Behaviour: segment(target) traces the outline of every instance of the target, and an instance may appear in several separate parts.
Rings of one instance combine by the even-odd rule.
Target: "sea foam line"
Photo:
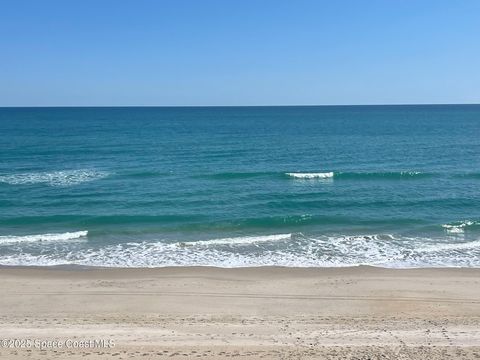
[[[236,245],[253,244],[261,242],[271,242],[285,240],[290,240],[293,234],[274,234],[276,235],[254,236],[240,237],[224,238],[218,239],[204,240],[192,242],[182,242],[177,244],[184,246],[194,246],[201,245],[205,246],[212,245]]]
[[[89,231],[78,231],[76,232],[57,233],[47,234],[28,235],[22,236],[0,236],[0,245],[5,244],[15,243],[32,242],[44,242],[65,241],[78,239],[86,237]]]
[[[88,169],[83,169],[79,170],[65,170],[49,172],[40,172],[22,173],[0,176],[0,183],[6,183],[12,185],[26,185],[39,184],[43,183],[52,186],[70,186],[103,178],[109,175],[107,172]]]

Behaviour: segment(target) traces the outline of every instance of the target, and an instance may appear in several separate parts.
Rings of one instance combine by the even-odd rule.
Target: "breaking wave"
[[[446,231],[447,233],[456,234],[461,234],[465,232],[465,229],[470,228],[480,225],[480,223],[476,221],[466,220],[462,221],[454,222],[451,223],[442,225],[442,226]]]
[[[476,173],[459,174],[447,173],[442,173],[424,172],[411,170],[409,171],[334,171],[310,172],[229,172],[209,174],[197,175],[191,176],[195,178],[201,178],[213,180],[245,180],[258,178],[297,179],[334,179],[357,180],[409,180],[442,177],[467,178],[476,179],[480,179],[480,174]]]
[[[87,236],[88,231],[78,231],[76,232],[57,233],[49,234],[28,235],[20,236],[0,236],[0,245],[5,244],[17,243],[32,242],[51,242],[66,241],[83,238]]]
[[[318,173],[286,173],[286,175],[296,179],[322,179],[331,178],[335,175],[334,174],[333,172],[322,172]]]
[[[262,266],[315,267],[335,267],[367,265],[395,268],[426,267],[480,267],[480,240],[470,241],[461,241],[457,238],[438,240],[422,238],[409,238],[388,234],[357,235],[351,236],[327,236],[309,237],[299,233],[226,238],[187,242],[174,242],[165,240],[134,242],[106,245],[96,248],[86,242],[69,243],[63,247],[55,247],[55,251],[45,251],[35,252],[31,249],[19,251],[13,251],[0,255],[0,265],[34,265],[43,266],[71,264],[89,266],[120,267],[208,266],[229,267]],[[55,246],[44,243],[41,250],[48,250],[48,246]]]
[[[323,172],[301,173],[285,173],[285,175],[295,179],[328,179],[332,178],[339,179],[355,179],[376,180],[374,179],[383,180],[396,180],[407,179],[422,178],[434,176],[434,174],[424,173],[417,171],[401,171],[397,172]]]

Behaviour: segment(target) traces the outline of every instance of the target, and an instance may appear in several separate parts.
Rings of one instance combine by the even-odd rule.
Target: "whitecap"
[[[334,176],[334,172],[322,172],[318,173],[286,173],[287,176],[298,179],[322,179],[331,178]]]
[[[455,234],[464,233],[465,228],[476,224],[476,222],[468,220],[464,220],[466,221],[461,221],[456,223],[448,224],[443,224],[442,226],[446,231],[446,232]]]

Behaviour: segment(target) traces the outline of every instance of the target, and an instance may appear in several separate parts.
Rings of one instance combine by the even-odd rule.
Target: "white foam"
[[[324,172],[320,173],[286,173],[288,176],[299,179],[314,179],[318,178],[320,179],[331,178],[334,176],[334,172]]]
[[[242,245],[253,244],[261,242],[271,242],[291,239],[292,234],[274,234],[276,235],[257,236],[239,237],[225,238],[206,240],[197,241],[193,242],[182,242],[177,244],[188,246],[193,246],[226,245]]]
[[[422,174],[421,172],[417,171],[402,171],[399,173],[403,176],[407,175],[408,176],[414,176]]]
[[[65,241],[83,238],[87,236],[88,231],[78,231],[76,232],[57,233],[49,234],[28,235],[22,236],[0,236],[0,245],[5,244],[13,243],[32,242],[44,242]]]
[[[417,249],[418,252],[439,252],[450,251],[467,250],[471,249],[480,248],[480,239],[475,241],[460,243],[456,243],[438,244],[426,247],[420,248]]]
[[[103,178],[109,175],[107,172],[88,169],[83,169],[79,170],[65,170],[49,172],[41,172],[23,173],[0,176],[0,182],[1,182],[13,185],[24,185],[39,184],[43,183],[52,186],[71,186]]]
[[[73,264],[89,266],[120,267],[208,266],[229,267],[259,266],[314,267],[337,267],[367,265],[397,268],[426,267],[480,267],[480,240],[468,242],[457,242],[450,239],[448,243],[441,243],[434,239],[401,237],[387,234],[382,234],[347,236],[319,236],[315,238],[306,237],[300,234],[278,234],[256,237],[263,239],[272,239],[253,243],[257,246],[250,248],[242,247],[245,238],[232,238],[205,240],[196,247],[193,241],[191,246],[179,246],[179,242],[164,241],[146,242],[134,242],[93,247],[88,242],[75,242],[59,247],[54,244],[42,244],[42,251],[30,251],[25,248],[0,255],[0,265],[64,265]],[[233,246],[217,246],[228,242]],[[232,239],[237,239],[237,243],[231,243]]]
[[[449,233],[453,233],[456,234],[460,233],[464,233],[465,228],[468,226],[474,225],[475,223],[474,221],[466,220],[464,221],[462,221],[456,224],[445,224],[441,226]]]

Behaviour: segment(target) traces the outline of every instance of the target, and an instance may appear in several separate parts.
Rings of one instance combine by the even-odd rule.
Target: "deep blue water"
[[[0,265],[33,265],[74,264],[114,266],[216,265],[223,266],[265,265],[310,266],[333,266],[363,264],[398,267],[421,266],[480,266],[480,105],[445,105],[438,106],[238,107],[166,108],[0,108]]]

